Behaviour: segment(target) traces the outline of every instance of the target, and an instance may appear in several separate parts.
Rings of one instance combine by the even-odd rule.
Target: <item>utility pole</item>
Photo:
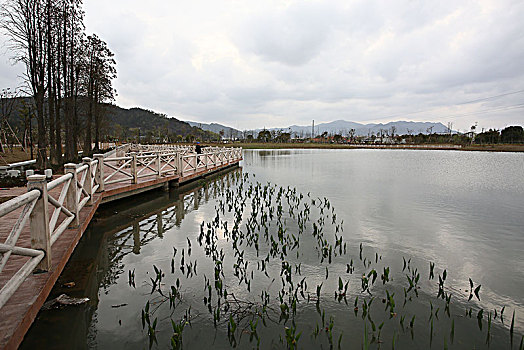
[[[311,139],[315,138],[314,137],[314,119],[312,122],[312,128]]]

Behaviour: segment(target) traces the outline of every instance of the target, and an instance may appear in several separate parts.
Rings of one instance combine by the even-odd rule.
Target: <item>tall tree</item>
[[[63,92],[65,131],[65,161],[76,161],[78,153],[78,97],[80,90],[80,85],[79,78],[81,71],[81,44],[84,34],[85,36],[83,20],[84,14],[81,8],[82,0],[61,0],[62,28],[61,64],[63,83]]]
[[[56,69],[56,61],[57,33],[57,26],[58,22],[57,17],[57,8],[54,0],[47,0],[45,13],[46,17],[46,34],[47,48],[46,52],[47,64],[46,68],[47,72],[47,88],[48,94],[47,98],[48,112],[49,142],[50,160],[52,164],[59,164],[61,160],[61,150],[59,154],[56,145],[57,131],[57,120],[59,119],[59,115],[57,105],[56,85],[55,82],[57,77],[55,73]]]
[[[35,101],[38,130],[37,141],[38,139],[37,162],[37,167],[42,168],[47,167],[47,142],[46,127],[44,111],[44,106],[46,90],[46,76],[47,52],[46,47],[47,43],[46,38],[46,7],[43,0],[7,0],[0,6],[0,15],[2,19],[0,25],[10,39],[9,44],[11,49],[14,53],[14,59],[24,63],[26,67],[25,80]]]
[[[113,101],[116,93],[111,82],[116,76],[115,61],[105,42],[95,35],[86,37],[83,19],[82,0],[6,0],[0,8],[0,25],[9,37],[15,60],[26,65],[26,84],[34,100],[38,130],[38,143],[37,166],[41,168],[47,165],[47,143],[49,139],[50,158],[52,164],[60,164],[64,161],[77,161],[81,108],[82,102],[88,100],[87,117],[87,132],[84,139],[85,150],[88,155],[91,151],[92,129],[93,120],[95,125],[95,143],[99,149],[101,122],[103,112],[102,103]],[[62,131],[65,135],[65,158],[62,157]]]
[[[116,63],[113,57],[114,55],[107,46],[107,44],[96,35],[90,35],[84,43],[85,47],[86,59],[84,72],[85,72],[84,84],[88,102],[86,121],[86,134],[84,140],[84,150],[91,151],[92,137],[92,124],[94,118],[95,130],[95,150],[99,150],[101,124],[104,110],[102,103],[113,101],[115,96],[115,91],[112,85],[112,81],[116,76]]]
[[[522,126],[509,126],[507,127],[501,131],[501,139],[503,143],[519,143],[524,142],[524,130]]]

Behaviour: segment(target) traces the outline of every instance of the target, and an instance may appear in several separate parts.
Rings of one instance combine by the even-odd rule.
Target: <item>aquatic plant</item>
[[[195,239],[185,238],[187,243],[173,248],[168,278],[159,266],[153,266],[153,273],[147,284],[151,286],[150,294],[158,305],[168,301],[170,315],[180,313],[195,303],[181,286],[180,279],[190,280],[197,277],[197,263],[201,268],[203,313],[198,313],[195,317],[200,320],[209,319],[217,335],[227,333],[228,346],[235,347],[249,343],[259,347],[266,347],[276,337],[268,334],[268,330],[280,330],[278,339],[289,349],[297,348],[302,335],[307,329],[312,341],[332,347],[344,348],[356,341],[349,336],[343,336],[338,315],[352,308],[347,306],[348,300],[353,300],[354,322],[364,322],[363,348],[383,344],[385,339],[391,339],[392,349],[413,336],[427,337],[429,345],[439,342],[446,347],[455,342],[456,313],[459,306],[467,302],[466,315],[469,320],[475,310],[479,331],[487,321],[486,345],[491,343],[494,326],[503,327],[504,307],[493,315],[472,302],[473,295],[480,302],[480,284],[475,285],[470,277],[469,300],[463,300],[449,284],[448,271],[439,269],[433,261],[429,263],[428,279],[422,279],[416,261],[402,256],[402,271],[396,271],[383,261],[382,256],[363,243],[353,248],[344,239],[342,222],[328,199],[300,193],[295,188],[257,182],[252,175],[239,172],[205,186],[207,190],[212,190],[216,196],[213,215],[201,222]],[[149,301],[142,313],[142,325],[149,338],[150,346],[157,343],[156,319],[151,323],[151,317],[160,307],[149,311]],[[177,322],[171,321],[173,330],[171,344],[174,349],[183,346],[182,333],[192,316],[188,316]],[[318,314],[318,320],[309,325],[301,321],[300,313],[308,312],[310,302]],[[192,254],[200,248],[205,259],[190,261]],[[429,308],[429,316],[421,315],[421,307],[414,304],[421,304]],[[515,316],[514,312],[510,328],[511,344],[513,340]],[[129,271],[129,284],[134,286],[135,272]],[[374,306],[381,301],[385,309]],[[362,264],[354,264],[357,255]],[[338,310],[328,303],[338,303]],[[175,259],[180,250],[180,261]],[[438,285],[434,280],[438,275]]]

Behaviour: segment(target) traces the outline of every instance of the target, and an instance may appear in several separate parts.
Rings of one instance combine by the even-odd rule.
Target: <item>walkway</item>
[[[84,158],[83,164],[70,164],[65,166],[66,174],[47,182],[42,174],[28,177],[28,189],[18,188],[0,192],[0,196],[18,196],[0,205],[0,349],[14,349],[18,347],[46,299],[94,214],[100,204],[160,187],[167,189],[170,184],[175,186],[237,164],[242,158],[242,150],[233,148],[206,148],[203,154],[195,154],[192,147],[126,145],[105,155],[95,155],[94,159]]]

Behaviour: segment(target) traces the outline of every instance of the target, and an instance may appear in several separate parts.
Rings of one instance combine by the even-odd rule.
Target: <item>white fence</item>
[[[94,203],[93,196],[96,192],[104,192],[107,186],[118,183],[133,184],[151,179],[177,175],[183,177],[206,172],[240,161],[242,157],[242,148],[203,148],[201,153],[197,154],[193,146],[147,145],[123,145],[108,153],[94,155],[94,159],[86,158],[79,164],[68,164],[64,166],[65,174],[47,183],[45,175],[33,175],[28,177],[28,192],[12,199],[0,205],[0,218],[3,228],[14,223],[4,243],[0,243],[0,277],[7,265],[9,270],[19,269],[0,289],[0,310],[22,283],[34,270],[48,271],[51,266],[52,246],[66,229],[79,226],[79,213],[81,209]],[[31,248],[19,246],[17,243],[28,221],[31,238]],[[13,256],[19,259],[8,266],[10,260]]]

